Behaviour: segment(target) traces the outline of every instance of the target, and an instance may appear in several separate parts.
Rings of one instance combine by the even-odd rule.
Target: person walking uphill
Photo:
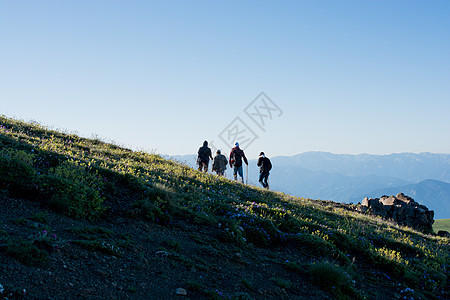
[[[269,173],[272,168],[272,165],[270,159],[265,156],[264,152],[261,152],[256,166],[260,167],[260,174],[259,181],[265,189],[269,187],[268,182]]]
[[[217,150],[217,154],[214,158],[213,164],[212,167],[212,171],[214,171],[216,172],[218,176],[223,176],[227,166],[228,162],[227,158],[222,154],[221,153],[221,149]]]
[[[237,142],[236,141],[235,146],[232,150],[231,149],[229,161],[230,167],[234,168],[234,180],[237,180],[237,175],[238,173],[241,178],[242,183],[244,183],[243,175],[243,171],[242,160],[244,160],[245,164],[248,165],[248,161],[245,155],[243,150],[239,148],[239,143]]]
[[[199,166],[198,170],[201,171],[203,170],[206,173],[208,170],[209,160],[211,159],[212,161],[212,154],[211,150],[208,146],[208,142],[205,140],[202,147],[199,148],[198,153],[197,163]]]

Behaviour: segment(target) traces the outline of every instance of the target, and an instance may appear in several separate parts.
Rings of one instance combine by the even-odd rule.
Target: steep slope
[[[347,299],[412,297],[416,299],[448,299],[447,266],[449,262],[449,240],[397,226],[370,216],[356,213],[351,207],[328,201],[314,201],[243,185],[210,175],[202,174],[186,166],[155,155],[127,150],[110,144],[49,130],[41,126],[0,117],[0,214],[0,257],[4,272],[0,273],[0,292],[2,297],[59,298],[174,298],[177,294],[199,299],[315,299],[332,298]]]

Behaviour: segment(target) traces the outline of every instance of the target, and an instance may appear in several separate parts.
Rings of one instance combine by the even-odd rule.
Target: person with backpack
[[[268,181],[269,173],[272,168],[272,165],[270,159],[265,156],[264,152],[261,152],[259,158],[257,162],[257,166],[260,167],[260,174],[259,181],[262,185],[265,188],[269,188]]]
[[[218,176],[223,176],[227,166],[228,162],[227,158],[222,154],[220,149],[218,149],[217,152],[216,157],[215,155],[212,167],[212,171],[214,171],[216,172]]]
[[[239,148],[239,144],[240,143],[236,142],[235,147],[231,150],[229,160],[230,167],[232,167],[234,171],[234,180],[237,180],[237,175],[238,173],[241,178],[243,184],[244,183],[243,174],[243,170],[242,161],[243,159],[245,163],[248,167],[248,161],[245,155],[243,150]]]
[[[206,173],[208,170],[209,160],[211,159],[212,161],[212,154],[211,150],[208,146],[208,142],[205,140],[202,147],[199,148],[198,153],[197,163],[199,166],[198,170],[201,171],[203,170]]]

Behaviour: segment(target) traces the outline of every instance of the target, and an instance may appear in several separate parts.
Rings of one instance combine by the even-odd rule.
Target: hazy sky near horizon
[[[357,154],[361,153],[386,154],[401,152],[423,152],[450,153],[450,1],[194,1],[176,1],[50,0],[22,1],[0,0],[0,114],[39,122],[45,125],[90,137],[94,135],[130,148],[172,155],[195,153],[205,140],[228,153],[235,140],[240,141],[248,157],[254,158],[262,150],[269,156],[290,155],[311,151]]]

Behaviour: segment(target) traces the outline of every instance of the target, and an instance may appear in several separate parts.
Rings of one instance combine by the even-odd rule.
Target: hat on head
[[[219,154],[221,153],[221,150],[219,148],[216,153]]]
[[[235,144],[236,147],[239,147],[239,143],[237,141]]]
[[[260,152],[259,156],[264,156],[265,155],[264,152]]]

